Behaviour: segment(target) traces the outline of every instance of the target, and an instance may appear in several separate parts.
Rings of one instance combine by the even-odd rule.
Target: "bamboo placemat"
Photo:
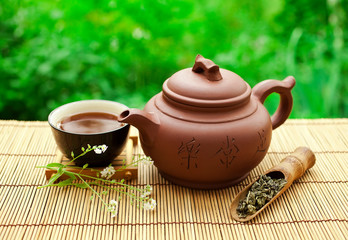
[[[44,122],[0,121],[0,239],[215,239],[347,239],[348,233],[348,119],[319,119],[317,120],[289,120],[273,132],[273,139],[268,153],[260,165],[255,168],[247,179],[235,186],[220,190],[194,190],[173,185],[162,178],[155,167],[138,164],[138,179],[127,182],[140,187],[150,183],[154,190],[152,197],[157,200],[158,205],[155,211],[149,212],[131,206],[127,197],[121,200],[117,217],[113,218],[103,209],[99,200],[90,200],[90,191],[84,189],[68,188],[56,188],[36,189],[46,183],[45,171],[34,167],[38,165],[44,165],[56,159],[57,149],[48,124]],[[267,209],[249,223],[238,223],[229,216],[229,206],[234,196],[253,179],[278,162],[298,146],[306,146],[314,150],[317,160],[316,165],[311,169]],[[117,199],[118,194],[111,192],[105,199]],[[141,149],[136,149],[136,154],[141,153]]]

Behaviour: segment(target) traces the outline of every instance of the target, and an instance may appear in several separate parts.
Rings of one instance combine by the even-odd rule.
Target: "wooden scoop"
[[[273,198],[254,214],[246,216],[245,218],[241,218],[238,216],[237,209],[240,200],[245,198],[249,190],[253,184],[257,179],[251,183],[237,195],[234,199],[231,204],[230,211],[233,218],[238,221],[243,222],[249,221],[255,217],[269,205],[285,191],[290,187],[294,180],[298,179],[304,174],[306,170],[314,166],[316,159],[314,154],[309,148],[303,147],[298,147],[292,154],[284,159],[277,165],[265,172],[264,175],[270,176],[272,178],[285,178],[287,181],[286,185],[276,194]]]

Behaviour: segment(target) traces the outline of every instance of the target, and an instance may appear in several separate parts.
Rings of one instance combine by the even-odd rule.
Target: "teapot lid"
[[[211,60],[207,59],[200,55],[197,55],[193,68],[187,68],[177,72],[167,79],[163,85],[163,94],[174,101],[188,105],[200,107],[229,107],[246,102],[250,99],[251,89],[249,85],[238,75],[230,71],[224,69],[220,69],[218,65],[214,64]]]

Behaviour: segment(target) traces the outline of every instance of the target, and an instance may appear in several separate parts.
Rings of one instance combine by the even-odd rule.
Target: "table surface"
[[[91,191],[69,187],[37,189],[46,183],[44,170],[34,167],[56,161],[57,149],[48,122],[32,122],[0,120],[0,239],[181,239],[347,239],[348,233],[348,119],[317,119],[311,120],[291,119],[274,131],[270,148],[264,160],[250,173],[249,177],[237,185],[218,190],[195,190],[174,185],[161,178],[155,166],[139,165],[138,178],[127,183],[140,187],[150,184],[153,188],[152,197],[159,203],[155,211],[146,211],[130,205],[128,198],[123,198],[120,202],[118,215],[112,219],[97,199],[90,200]],[[233,198],[241,189],[266,170],[278,163],[299,146],[306,146],[312,149],[316,156],[317,161],[314,167],[305,173],[303,177],[293,183],[291,187],[261,214],[248,223],[240,223],[233,220],[229,212],[229,206]],[[107,201],[118,196],[115,191],[104,197]]]

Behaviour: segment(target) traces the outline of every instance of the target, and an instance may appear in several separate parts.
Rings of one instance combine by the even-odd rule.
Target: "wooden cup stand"
[[[116,171],[116,173],[109,180],[116,179],[123,179],[127,180],[136,179],[138,175],[138,167],[133,165],[132,166],[126,166],[139,159],[140,151],[138,136],[138,131],[135,127],[131,127],[128,141],[126,146],[122,153],[112,161],[112,165]],[[81,174],[90,176],[97,177],[97,173],[103,170],[106,167],[102,167],[90,169],[87,168],[83,170],[74,168],[68,166],[75,166],[74,162],[69,164],[70,160],[64,156],[58,149],[57,151],[57,156],[55,162],[64,164],[68,164],[67,170],[72,172],[76,172],[76,173],[80,172]],[[45,174],[48,181],[51,177],[53,173],[54,174],[58,171],[46,169]],[[65,180],[69,176],[63,175],[57,180]],[[87,180],[91,178],[86,177],[82,177]],[[120,169],[125,166],[128,167]]]

